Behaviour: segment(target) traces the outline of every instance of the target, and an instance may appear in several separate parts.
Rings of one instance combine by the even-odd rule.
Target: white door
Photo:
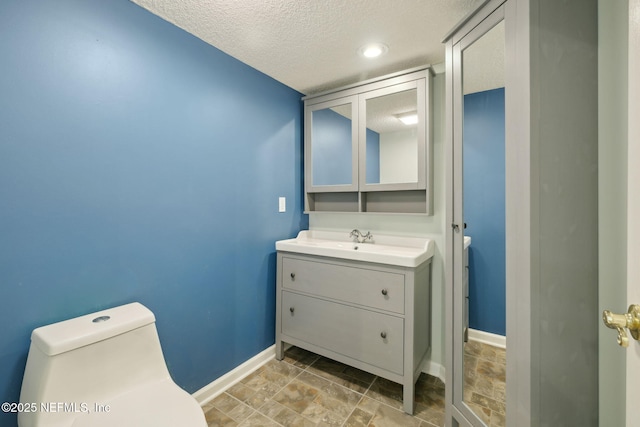
[[[629,55],[628,120],[629,124],[628,139],[628,151],[627,228],[628,232],[627,255],[627,304],[640,304],[640,249],[640,82],[638,78],[640,74],[640,0],[629,0]],[[640,341],[632,341],[627,351],[626,364],[626,427],[637,425],[637,406],[640,399],[640,388],[638,379],[640,378]]]

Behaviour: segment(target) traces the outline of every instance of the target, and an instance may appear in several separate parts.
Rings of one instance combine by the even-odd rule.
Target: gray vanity
[[[297,238],[276,242],[277,260],[276,353],[277,360],[283,359],[284,345],[288,343],[355,367],[403,385],[404,411],[412,415],[414,406],[414,387],[430,347],[430,267],[435,245],[430,239],[392,236],[375,236],[370,243],[350,242],[348,233],[313,231],[301,231]]]

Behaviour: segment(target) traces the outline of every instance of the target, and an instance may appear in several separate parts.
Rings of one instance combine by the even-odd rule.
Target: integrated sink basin
[[[299,232],[296,238],[276,242],[276,250],[288,252],[378,263],[415,268],[432,257],[435,249],[433,240],[425,238],[383,235],[374,234],[372,240],[364,243],[358,243],[349,238],[349,232],[336,232],[308,230]]]

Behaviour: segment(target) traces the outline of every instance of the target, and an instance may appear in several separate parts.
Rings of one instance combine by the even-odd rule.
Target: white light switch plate
[[[284,197],[279,197],[279,212],[286,212],[286,198]]]

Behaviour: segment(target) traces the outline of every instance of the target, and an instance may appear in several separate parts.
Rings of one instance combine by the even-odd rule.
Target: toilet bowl
[[[138,302],[118,307],[38,328],[33,331],[20,397],[21,406],[30,410],[18,413],[18,427],[68,427],[163,426],[207,427],[203,412],[195,399],[173,382],[166,366],[155,325],[155,318],[152,312]]]

